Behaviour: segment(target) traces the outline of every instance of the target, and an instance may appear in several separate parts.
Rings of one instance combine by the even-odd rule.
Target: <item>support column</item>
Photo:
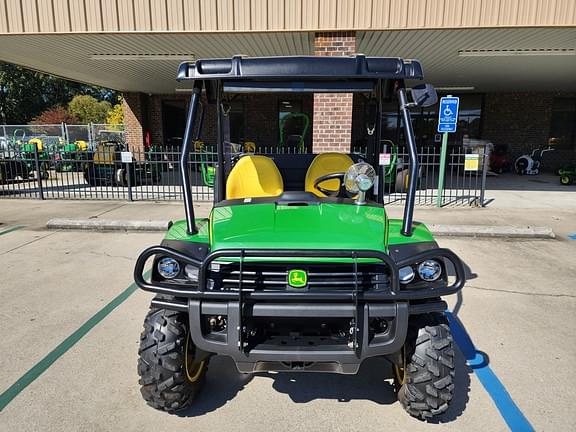
[[[137,149],[144,150],[144,126],[144,108],[142,102],[142,94],[129,92],[123,94],[123,104],[125,133],[125,139],[130,149]]]
[[[349,153],[351,145],[352,131],[353,94],[320,93],[314,95],[313,136],[313,152],[318,153],[331,151]],[[315,34],[315,56],[347,56],[356,54],[356,41],[355,32],[320,32]]]

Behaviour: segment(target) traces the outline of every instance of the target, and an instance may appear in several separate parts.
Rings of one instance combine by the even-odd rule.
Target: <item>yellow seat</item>
[[[284,186],[281,175],[273,160],[264,156],[248,155],[240,158],[229,174],[226,185],[226,199],[238,199],[262,197],[272,197],[282,195]]]
[[[314,184],[317,179],[325,175],[335,173],[346,172],[350,166],[355,162],[347,155],[342,153],[324,153],[316,156],[307,171],[305,182],[305,191],[314,193],[317,196],[322,197],[327,196],[314,187]],[[339,180],[335,179],[323,182],[319,185],[324,189],[337,191],[339,186]]]

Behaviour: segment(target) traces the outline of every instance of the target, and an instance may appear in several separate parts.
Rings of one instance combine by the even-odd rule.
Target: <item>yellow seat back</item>
[[[316,156],[307,171],[305,182],[305,191],[314,193],[316,196],[323,197],[326,195],[314,188],[314,184],[317,179],[328,174],[343,172],[345,173],[354,162],[348,155],[341,153],[324,153]],[[335,179],[333,180],[327,180],[320,185],[323,189],[338,191],[339,180]]]
[[[282,195],[284,186],[281,175],[273,160],[264,156],[248,155],[240,158],[229,174],[226,185],[226,199],[238,199],[262,197],[272,197]]]

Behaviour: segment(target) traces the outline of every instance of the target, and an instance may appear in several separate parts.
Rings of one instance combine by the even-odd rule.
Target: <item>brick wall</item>
[[[124,93],[123,106],[125,130],[125,139],[130,148],[143,148],[144,142],[142,123],[142,104],[141,93]]]
[[[162,99],[160,95],[155,95],[150,97],[149,104],[149,123],[151,143],[153,146],[158,145],[164,142],[163,128],[162,113]]]
[[[574,97],[574,94],[563,94],[550,92],[546,93],[540,92],[517,92],[513,93],[486,93],[483,114],[482,138],[489,140],[495,144],[506,144],[512,161],[522,154],[528,154],[535,148],[547,146],[550,130],[553,100],[556,96],[569,97]],[[574,150],[559,148],[551,152],[545,153],[542,164],[544,171],[552,172],[574,160]]]
[[[330,151],[349,152],[352,136],[352,124],[353,94],[330,94],[320,93],[314,95],[313,136],[313,151],[316,153]],[[354,32],[321,32],[315,34],[315,56],[346,56],[356,54],[356,40]]]

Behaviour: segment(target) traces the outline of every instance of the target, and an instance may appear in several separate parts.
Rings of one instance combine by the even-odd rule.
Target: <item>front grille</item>
[[[249,263],[244,262],[242,266],[242,286],[243,290],[259,291],[263,290],[280,291],[284,290],[333,291],[350,291],[354,289],[357,280],[359,291],[376,290],[389,290],[389,280],[387,266],[383,264],[376,264],[358,263],[356,277],[353,263],[305,264]],[[239,263],[228,263],[226,264],[213,264],[207,275],[209,281],[207,285],[209,290],[239,290],[240,268]],[[299,288],[293,288],[288,283],[288,272],[293,269],[304,270],[307,274],[307,283],[305,287]]]

